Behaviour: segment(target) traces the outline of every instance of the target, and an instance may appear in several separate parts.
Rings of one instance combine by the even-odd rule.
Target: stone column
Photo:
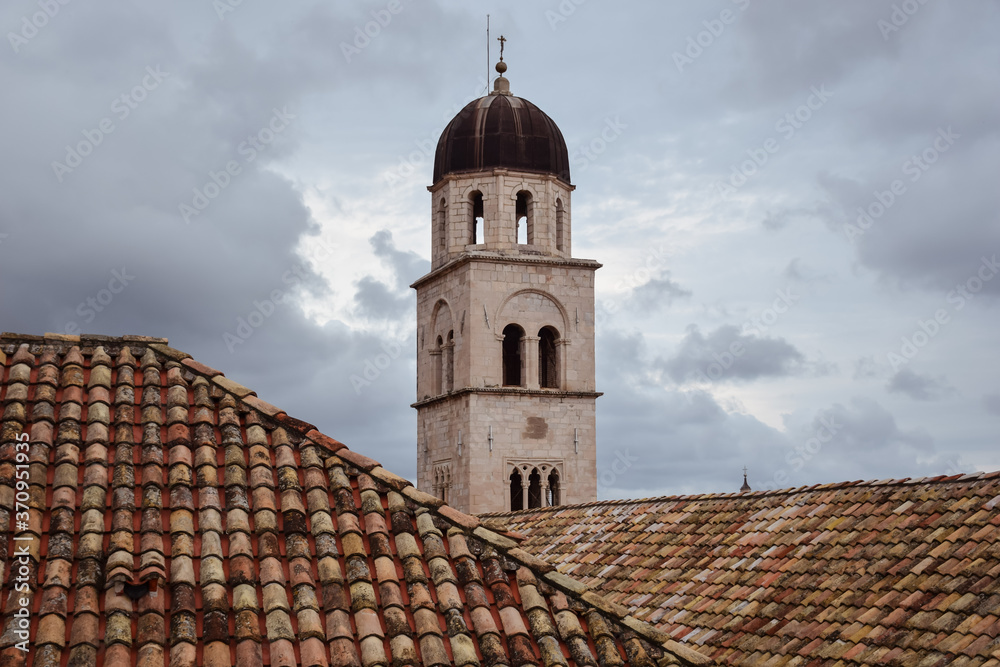
[[[522,339],[522,366],[525,377],[522,378],[522,386],[531,389],[539,389],[539,369],[538,362],[539,348],[538,344],[540,339],[538,336],[533,336],[525,335]]]
[[[433,373],[432,380],[432,396],[437,396],[443,393],[443,362],[442,349],[434,349],[430,351],[431,359],[431,364]]]
[[[446,393],[454,390],[454,351],[455,343],[453,341],[446,343],[443,347],[443,361],[444,369],[443,376],[444,376],[442,389],[440,393]]]
[[[561,337],[555,341],[557,370],[559,388],[564,391],[578,390],[578,387],[569,387],[567,383],[567,368],[570,357],[570,350],[566,347],[570,345],[570,338]]]

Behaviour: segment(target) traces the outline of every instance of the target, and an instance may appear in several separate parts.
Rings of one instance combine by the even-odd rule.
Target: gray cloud
[[[891,372],[890,368],[886,365],[878,362],[874,357],[869,355],[858,359],[855,362],[853,378],[856,380],[866,380],[884,377]]]
[[[674,356],[661,362],[662,369],[677,383],[704,381],[703,376],[713,381],[724,379],[747,381],[765,377],[779,377],[797,374],[803,371],[806,361],[805,356],[792,345],[782,338],[762,337],[742,333],[737,326],[724,325],[704,336],[696,326],[690,327]]]
[[[394,244],[391,232],[382,229],[369,239],[375,255],[392,271],[394,282],[393,287],[388,286],[370,275],[364,277],[356,282],[356,292],[354,298],[354,313],[369,320],[409,321],[415,309],[415,298],[408,284],[429,270],[431,264],[411,251],[400,251]]]
[[[630,296],[630,307],[641,314],[648,315],[668,307],[677,299],[691,296],[692,292],[670,279],[669,271],[662,277],[654,278],[633,290]]]
[[[752,486],[757,489],[773,489],[806,484],[815,479],[852,480],[925,476],[945,473],[966,472],[972,469],[953,456],[949,457],[938,451],[934,439],[922,429],[905,429],[900,427],[894,415],[872,398],[855,397],[846,403],[837,403],[811,414],[799,413],[785,416],[785,427],[789,444],[784,451],[757,459]]]
[[[985,394],[982,399],[983,406],[989,414],[1000,416],[1000,394]]]
[[[906,366],[894,374],[887,384],[887,390],[891,393],[898,393],[906,395],[917,401],[934,401],[941,400],[955,393],[955,389],[949,385],[944,377],[935,377],[915,372]]]
[[[392,233],[388,230],[381,230],[372,237],[369,241],[373,248],[376,256],[385,261],[392,270],[395,276],[398,289],[409,291],[409,285],[418,278],[430,271],[430,262],[411,250],[400,251],[393,242]]]
[[[947,293],[976,276],[983,254],[1000,253],[996,176],[1000,152],[998,7],[995,2],[927,3],[903,29],[884,38],[877,26],[895,0],[867,0],[830,6],[753,3],[684,71],[659,65],[731,2],[716,6],[638,2],[627,10],[588,2],[555,27],[545,17],[557,2],[493,12],[494,29],[505,33],[512,91],[537,103],[561,126],[574,159],[573,242],[575,253],[606,263],[596,280],[599,298],[654,243],[671,249],[666,272],[636,291],[612,321],[598,323],[600,470],[607,470],[623,446],[641,461],[601,491],[606,495],[737,489],[745,461],[762,481],[786,468],[789,484],[943,471],[938,449],[986,467],[1000,467],[994,441],[996,402],[987,398],[979,415],[941,415],[926,403],[844,404],[844,434],[797,472],[785,460],[809,435],[818,408],[860,394],[884,392],[865,375],[817,377],[805,354],[845,364],[887,348],[946,303]],[[354,315],[396,332],[413,316],[410,282],[427,270],[429,154],[420,146],[434,142],[450,115],[483,91],[482,16],[476,7],[448,2],[409,3],[350,62],[343,53],[376,7],[307,2],[276,5],[242,3],[221,22],[210,3],[185,0],[160,5],[70,3],[20,50],[0,56],[0,81],[11,94],[0,109],[5,135],[0,206],[0,319],[4,330],[38,333],[74,326],[91,333],[158,335],[402,474],[414,476],[413,335],[394,340],[344,321]],[[976,396],[996,391],[982,347],[1000,321],[987,305],[1000,288],[1000,279],[987,281],[920,363]],[[748,337],[727,324],[768,306],[759,297],[820,274],[825,292],[804,298],[780,321],[781,337]],[[735,341],[747,346],[728,372],[724,399],[673,384]],[[772,137],[779,146],[731,200],[718,200],[711,187]],[[903,162],[932,145],[937,128],[951,126],[962,136],[913,182]],[[897,178],[907,190],[853,243],[844,231]],[[789,139],[775,123],[800,109],[815,85],[833,94]],[[338,246],[344,259],[322,265],[322,278],[296,251],[316,236]],[[53,170],[107,119],[115,126],[61,181]],[[143,82],[149,66],[170,73],[123,117],[117,100]],[[277,108],[295,117],[250,159],[245,143],[267,128]],[[14,0],[0,7],[0,24],[14,31],[39,6],[32,0]],[[579,158],[617,116],[624,131],[582,167]],[[389,191],[384,175],[416,152],[410,175]],[[109,303],[100,303],[115,270],[135,277]],[[565,66],[567,53],[585,53],[597,42],[606,48],[586,67]],[[314,303],[341,303],[347,312],[306,316]],[[186,223],[178,207],[194,204],[197,189],[207,204]],[[368,365],[381,354],[392,360],[375,374]],[[803,415],[800,421],[778,428],[781,414]]]

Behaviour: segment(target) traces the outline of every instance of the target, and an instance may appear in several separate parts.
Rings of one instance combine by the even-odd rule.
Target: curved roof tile
[[[256,397],[253,392],[152,337],[0,336],[0,576],[7,605],[0,634],[0,664],[67,665],[277,666],[398,667],[405,665],[481,667],[538,665],[568,667],[567,655],[579,666],[653,666],[707,664],[708,660],[557,573],[500,532],[422,492],[373,461]],[[32,642],[23,644],[17,607],[25,599]],[[21,579],[29,589],[12,595]]]

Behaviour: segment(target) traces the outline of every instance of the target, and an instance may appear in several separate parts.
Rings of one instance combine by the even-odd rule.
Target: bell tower
[[[596,454],[594,330],[596,261],[571,257],[571,186],[567,146],[556,124],[534,104],[511,94],[501,53],[493,91],[463,108],[444,130],[437,145],[431,194],[432,269],[411,286],[417,291],[417,335],[418,487],[469,513],[487,513],[596,500]]]

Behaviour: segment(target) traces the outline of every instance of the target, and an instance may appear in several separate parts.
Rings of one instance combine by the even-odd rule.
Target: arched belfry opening
[[[552,326],[545,326],[538,333],[539,338],[538,345],[539,361],[538,365],[539,373],[539,386],[543,388],[556,389],[560,387],[557,346],[558,333]]]
[[[485,233],[484,208],[483,196],[481,192],[477,190],[472,192],[469,197],[470,203],[469,244],[480,244],[484,242]]]
[[[441,253],[447,252],[448,245],[447,240],[446,211],[446,200],[442,197],[439,201],[436,213],[436,227],[435,234],[437,238],[437,249]]]
[[[565,252],[566,223],[564,206],[561,198],[557,198],[556,203],[556,247],[559,252]]]
[[[503,386],[522,386],[522,342],[524,335],[524,329],[516,324],[509,324],[503,329],[502,358]]]
[[[533,215],[533,205],[532,196],[530,192],[524,190],[517,192],[515,208],[515,213],[517,228],[517,244],[535,244],[535,233]]]
[[[511,506],[510,507],[511,511],[516,511],[524,509],[523,488],[523,479],[519,470],[516,467],[511,473],[509,477]]]

